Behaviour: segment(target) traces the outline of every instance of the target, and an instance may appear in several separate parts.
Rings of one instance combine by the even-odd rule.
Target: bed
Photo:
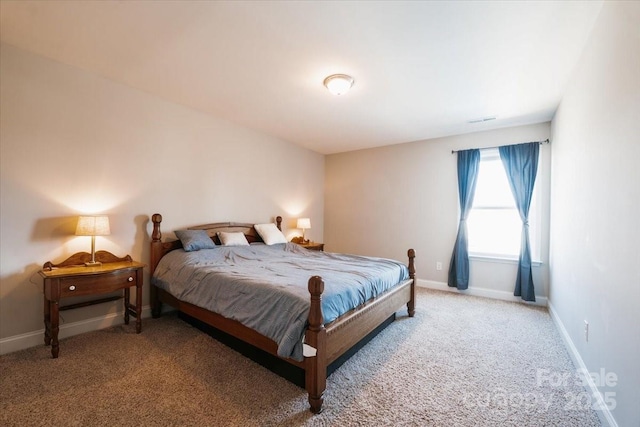
[[[383,268],[393,269],[395,261],[310,251],[288,242],[267,246],[253,224],[228,222],[191,226],[188,230],[203,230],[217,248],[193,252],[184,251],[181,240],[162,240],[161,224],[163,216],[154,213],[150,259],[152,316],[159,317],[163,303],[172,306],[181,312],[274,356],[291,365],[304,371],[304,385],[309,397],[310,411],[318,414],[322,409],[328,366],[345,355],[405,305],[410,318],[415,314],[415,284],[414,249],[408,249],[408,265],[402,265],[398,277]],[[251,283],[247,277],[252,269],[260,269],[258,274],[263,283],[255,285],[255,293],[248,297],[275,307],[284,296],[272,297],[268,287],[284,288],[283,281],[294,284],[297,288],[282,290],[287,298],[294,298],[287,305],[277,309],[276,313],[287,313],[291,325],[285,328],[286,340],[272,331],[283,329],[264,326],[264,318],[248,322],[238,313],[237,307],[250,307],[245,301],[238,302],[224,294],[224,281],[217,278],[226,267],[234,270],[233,282],[226,287],[240,289],[239,294],[245,294]],[[360,261],[367,270],[350,276],[375,276],[375,290],[351,292],[363,300],[352,307],[342,302],[346,297],[337,294],[336,288],[356,289],[357,284],[347,286],[339,283]],[[220,233],[242,233],[249,245],[235,248],[220,246]],[[195,286],[204,277],[220,281],[220,288],[205,283]],[[284,278],[284,264],[293,264],[294,268]],[[342,312],[334,310],[333,303],[345,305]],[[276,217],[277,230],[281,230],[282,217]],[[231,258],[235,259],[230,268],[222,265]],[[216,289],[212,295],[203,292],[211,288]],[[225,310],[225,306],[232,306],[231,316]],[[268,262],[263,261],[266,252],[270,258]],[[305,288],[303,297],[300,290],[301,284]],[[265,314],[274,318],[273,311]],[[185,283],[178,285],[182,276]],[[326,293],[323,275],[327,281]]]

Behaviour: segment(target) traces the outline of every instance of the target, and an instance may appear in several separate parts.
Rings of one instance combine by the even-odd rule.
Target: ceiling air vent
[[[480,118],[468,121],[468,123],[472,124],[484,122],[485,122],[497,119],[496,118],[495,116],[490,116],[492,117],[488,117]]]

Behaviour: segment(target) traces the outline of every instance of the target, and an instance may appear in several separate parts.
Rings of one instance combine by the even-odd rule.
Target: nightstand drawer
[[[107,274],[85,276],[64,278],[60,280],[60,297],[65,297],[89,295],[102,293],[106,293],[117,290],[136,285],[136,270],[126,271],[118,271]]]

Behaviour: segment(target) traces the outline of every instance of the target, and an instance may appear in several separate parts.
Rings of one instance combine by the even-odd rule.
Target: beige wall
[[[456,156],[451,154],[452,150],[496,146],[548,139],[550,131],[549,123],[516,127],[331,155],[326,157],[325,196],[325,241],[327,250],[404,259],[408,248],[414,248],[417,253],[417,275],[426,285],[443,288],[447,280],[447,273],[458,226],[458,208]],[[516,264],[471,260],[469,293],[508,299],[512,297],[516,274]],[[537,184],[542,188],[542,265],[534,268],[534,281],[536,285],[536,295],[546,298],[548,245],[548,220],[548,207],[550,146],[544,144],[541,148],[540,172]],[[436,262],[443,262],[442,271],[436,271]]]
[[[571,349],[576,353],[579,365],[599,375],[601,371],[616,375],[618,380],[614,386],[600,385],[599,393],[609,393],[609,403],[615,403],[613,426],[640,426],[640,334],[637,329],[640,321],[640,166],[640,2],[605,2],[592,33],[553,121],[552,204],[550,306]],[[584,320],[589,321],[589,340],[584,337]],[[596,396],[589,394],[592,402],[596,403]]]
[[[118,255],[131,254],[134,258],[148,263],[149,216],[157,211],[163,214],[165,237],[171,229],[212,221],[269,222],[277,215],[285,217],[285,231],[291,237],[300,231],[292,229],[298,216],[310,216],[313,228],[307,232],[312,239],[323,240],[323,202],[324,156],[110,81],[76,68],[63,65],[3,44],[1,48],[0,197],[0,351],[5,352],[29,342],[41,343],[42,317],[41,280],[36,272],[46,260],[60,261],[75,252],[90,250],[90,238],[73,236],[76,216],[81,213],[105,213],[110,216],[112,235],[97,238],[97,248],[109,250]],[[63,312],[64,326],[119,312],[120,304],[111,303]],[[144,304],[148,304],[148,277],[145,277]]]

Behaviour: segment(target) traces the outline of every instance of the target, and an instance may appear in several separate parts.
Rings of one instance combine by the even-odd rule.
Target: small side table
[[[312,242],[309,242],[305,243],[297,243],[298,245],[310,250],[323,251],[324,251],[324,243]]]
[[[45,263],[40,273],[44,280],[43,290],[44,302],[45,345],[51,345],[52,358],[57,358],[59,353],[59,311],[72,309],[116,300],[124,298],[124,323],[129,324],[130,315],[136,318],[136,334],[141,332],[142,293],[144,264],[132,260],[129,255],[120,258],[106,251],[97,251],[95,257],[102,265],[88,267],[83,264],[91,260],[91,254],[84,252],[76,253],[60,264]],[[60,300],[70,297],[96,295],[114,292],[124,289],[124,296],[113,296],[90,301],[60,306]],[[130,290],[131,286],[136,286],[136,305],[130,304]]]

